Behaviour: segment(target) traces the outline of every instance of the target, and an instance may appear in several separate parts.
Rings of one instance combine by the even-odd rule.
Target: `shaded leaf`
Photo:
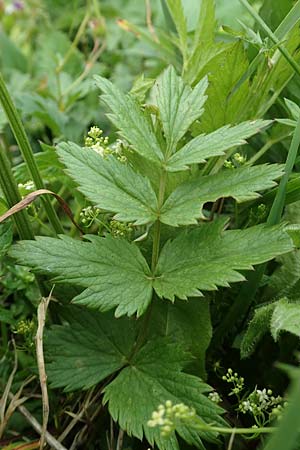
[[[152,315],[152,321],[153,325],[150,331],[155,336],[167,336],[173,339],[184,343],[185,348],[194,356],[191,366],[192,373],[199,375],[203,378],[205,377],[206,351],[210,343],[212,335],[212,328],[210,316],[209,302],[208,299],[202,297],[200,298],[189,298],[187,302],[175,302],[175,304],[167,303],[163,301],[157,301],[153,304]]]
[[[121,368],[126,364],[127,357],[134,342],[135,336],[135,324],[127,319],[114,319],[110,313],[102,314],[89,311],[81,308],[70,307],[65,310],[66,322],[62,325],[55,325],[47,332],[45,343],[47,360],[51,361],[47,366],[47,372],[52,388],[63,387],[66,392],[79,389],[86,389],[94,385]]]
[[[144,434],[151,446],[155,442],[161,450],[179,449],[178,442],[173,432],[169,439],[162,439],[158,428],[148,428],[147,422],[158,405],[170,399],[174,404],[183,402],[189,406],[194,407],[201,420],[207,423],[224,423],[218,414],[222,413],[222,409],[217,406],[202,394],[212,389],[199,378],[182,372],[183,366],[190,359],[179,343],[171,343],[169,339],[164,338],[151,340],[141,349],[131,361],[129,366],[123,369],[119,375],[105,389],[104,402],[108,402],[109,410],[114,420],[119,422],[120,427],[130,435],[134,435],[141,440]],[[183,426],[178,433],[190,444],[205,450],[202,440],[216,441],[216,435],[212,433],[193,433],[187,427]]]

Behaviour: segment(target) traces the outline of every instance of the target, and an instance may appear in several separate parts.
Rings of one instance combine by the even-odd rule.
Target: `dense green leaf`
[[[275,341],[278,340],[279,335],[281,331],[287,331],[299,337],[300,337],[300,302],[290,302],[284,298],[277,302],[271,318],[271,332],[273,337]]]
[[[145,178],[138,174],[128,165],[122,163],[112,156],[103,158],[91,148],[81,148],[73,143],[63,143],[59,145],[58,152],[61,159],[67,168],[67,172],[79,185],[79,190],[100,208],[117,213],[115,219],[123,221],[135,221],[136,225],[145,224],[156,220],[157,199],[149,181]]]
[[[137,102],[133,96],[129,94],[125,95],[107,79],[97,76],[95,78],[97,86],[100,88],[103,93],[100,97],[106,105],[111,109],[112,114],[107,115],[120,131],[121,135],[130,143],[135,151],[146,158],[154,162],[158,163],[163,159],[163,155],[156,137],[149,124],[146,118],[143,114]]]
[[[207,135],[200,135],[190,141],[170,158],[167,165],[167,170],[172,171],[187,170],[189,165],[196,163],[201,163],[205,162],[207,158],[223,155],[225,151],[231,148],[245,144],[247,139],[258,132],[270,123],[269,121],[258,120],[256,121],[250,121],[241,123],[235,126],[231,126],[227,125]]]
[[[52,387],[64,387],[66,391],[89,388],[123,367],[126,363],[127,357],[134,342],[135,335],[134,322],[123,318],[115,321],[110,313],[102,314],[93,312],[80,308],[66,308],[65,315],[67,323],[63,325],[55,325],[47,332],[45,345],[47,358],[50,362],[47,366],[47,373]]]
[[[153,304],[152,315],[152,321],[153,325],[150,332],[155,336],[168,336],[183,343],[188,350],[195,358],[192,362],[191,367],[192,373],[199,375],[203,378],[205,377],[206,351],[210,343],[212,335],[212,328],[210,316],[209,301],[201,296],[201,299],[197,298],[191,298],[186,302],[177,302],[173,304],[162,301],[157,301]]]
[[[173,342],[166,338],[150,340],[132,359],[129,366],[123,369],[119,375],[105,389],[104,402],[108,402],[109,410],[114,420],[118,421],[121,428],[126,430],[129,435],[133,435],[141,439],[144,433],[151,446],[155,441],[161,450],[179,449],[174,432],[169,439],[161,439],[159,429],[147,427],[147,422],[158,405],[170,399],[174,404],[183,402],[188,405],[194,407],[200,418],[207,423],[224,423],[218,415],[223,411],[203,395],[203,394],[211,389],[201,379],[182,372],[183,367],[189,359],[188,355],[184,352],[181,345]],[[184,426],[178,433],[189,443],[204,450],[202,439],[209,440],[215,440],[215,435],[211,433],[193,433]]]
[[[267,165],[265,164],[252,167],[245,167],[225,170],[213,176],[196,177],[181,184],[166,200],[162,208],[160,218],[162,222],[172,226],[185,225],[196,223],[198,218],[201,217],[201,211],[204,203],[216,201],[219,198],[233,197],[237,202],[243,202],[259,197],[258,191],[273,187],[275,184],[274,180],[280,177],[283,173],[283,166],[277,164]]]
[[[138,317],[144,312],[151,300],[152,291],[150,271],[146,261],[135,244],[131,244],[125,240],[115,239],[109,236],[105,238],[89,235],[85,237],[92,242],[83,242],[64,236],[59,239],[44,237],[38,237],[36,241],[23,241],[17,244],[11,251],[11,255],[19,260],[22,264],[27,265],[39,272],[57,276],[56,280],[88,288],[72,300],[74,303],[81,304],[104,311],[117,307],[115,313],[116,317],[126,314],[131,315],[137,313]]]
[[[208,46],[208,58],[216,52],[216,56],[209,60],[198,75],[196,80],[203,77],[203,73],[209,73],[209,87],[207,91],[208,99],[205,106],[205,111],[201,118],[201,122],[197,130],[198,134],[205,132],[205,133],[213,131],[226,124],[235,123],[241,120],[238,113],[241,104],[248,92],[247,86],[247,82],[243,83],[236,92],[232,93],[236,84],[248,69],[248,62],[242,41],[232,44],[216,43],[212,48]],[[194,71],[196,66],[190,70]],[[246,119],[251,118],[256,116],[248,117]]]
[[[207,77],[203,78],[193,89],[184,83],[181,77],[177,76],[174,67],[168,67],[160,78],[157,83],[157,101],[163,128],[167,143],[167,154],[174,153],[177,144],[187,131],[193,122],[200,117],[203,111],[203,106],[206,99],[205,92],[208,86]]]
[[[244,276],[237,271],[251,269],[253,265],[260,264],[289,251],[293,248],[291,240],[281,227],[256,226],[245,230],[233,230],[222,232],[224,222],[218,221],[213,224],[207,224],[199,226],[193,230],[186,232],[182,232],[172,241],[166,243],[161,252],[155,276],[154,287],[159,296],[174,301],[176,295],[179,299],[185,299],[190,296],[199,296],[201,290],[213,290],[220,286],[227,286],[232,282],[244,281]]]
[[[254,351],[256,347],[259,342],[269,330],[271,319],[272,313],[276,304],[272,303],[264,306],[259,307],[255,310],[254,315],[249,324],[246,332],[243,337],[240,349],[242,359],[250,356]]]

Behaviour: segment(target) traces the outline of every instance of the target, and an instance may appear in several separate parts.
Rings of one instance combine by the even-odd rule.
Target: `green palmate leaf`
[[[66,322],[63,326],[54,325],[46,335],[45,345],[48,362],[47,367],[47,373],[52,387],[62,387],[67,391],[89,388],[120,369],[126,364],[126,360],[135,339],[135,332],[134,323],[127,319],[114,320],[110,313],[101,314],[74,307],[69,307],[65,310]]]
[[[271,318],[271,332],[273,337],[276,342],[281,331],[287,331],[299,337],[300,337],[300,302],[290,302],[285,298],[277,302]]]
[[[211,389],[201,379],[182,372],[183,367],[189,358],[179,343],[172,343],[166,338],[158,338],[148,342],[130,362],[129,366],[123,369],[116,379],[105,388],[104,402],[108,402],[110,414],[129,435],[133,435],[141,439],[144,435],[152,446],[155,442],[161,450],[175,450],[179,448],[174,432],[168,439],[161,438],[159,429],[147,427],[147,421],[157,406],[167,400],[171,400],[174,404],[183,402],[188,405],[195,408],[198,415],[205,423],[224,423],[218,414],[222,413],[221,409],[209,400],[203,394]],[[215,441],[216,435],[212,433],[204,433],[196,434],[184,426],[178,432],[190,445],[206,450],[201,439]]]
[[[144,157],[154,162],[158,163],[163,159],[163,155],[156,137],[149,123],[143,114],[134,96],[128,94],[124,94],[108,80],[102,77],[95,76],[96,83],[103,93],[100,97],[106,105],[111,109],[112,114],[107,115],[120,131],[121,135],[130,143],[135,151]]]
[[[136,225],[146,224],[156,220],[157,199],[149,180],[136,173],[131,167],[120,162],[112,156],[103,158],[91,148],[81,148],[73,143],[63,143],[59,145],[58,152],[60,158],[67,167],[67,172],[79,185],[79,190],[100,208],[117,213],[115,219],[123,221],[135,221]]]
[[[177,76],[174,67],[168,67],[164,72],[162,76],[157,83],[157,101],[163,128],[167,143],[167,153],[170,154],[174,152],[177,144],[187,131],[193,122],[201,116],[206,98],[205,94],[208,84],[207,77],[203,78],[193,89],[184,83],[181,77]]]
[[[265,262],[280,254],[290,251],[293,247],[291,240],[281,227],[256,226],[245,230],[236,230],[221,232],[225,222],[218,221],[213,224],[202,225],[189,232],[182,232],[172,241],[168,241],[162,249],[155,274],[154,287],[159,296],[174,301],[176,295],[179,299],[185,299],[190,296],[199,296],[201,290],[213,290],[220,286],[227,286],[232,282],[244,281],[244,276],[237,271],[251,269],[253,265]]]
[[[31,267],[38,272],[57,276],[57,280],[66,283],[70,283],[88,288],[72,300],[74,303],[86,305],[99,310],[104,311],[117,307],[115,313],[116,317],[126,314],[131,315],[137,313],[138,316],[142,314],[150,303],[152,294],[152,287],[150,271],[146,261],[135,244],[130,244],[126,240],[114,239],[109,236],[105,238],[91,235],[85,237],[92,242],[83,242],[64,236],[59,239],[44,237],[38,237],[36,241],[23,241],[17,244],[11,251],[11,255],[16,258],[22,263]]]
[[[187,170],[191,164],[200,163],[204,163],[207,158],[223,155],[225,151],[231,148],[245,144],[247,139],[258,132],[263,128],[270,124],[270,121],[257,120],[255,121],[249,121],[241,123],[235,126],[231,126],[227,125],[207,135],[200,135],[193,139],[171,157],[168,162],[167,167],[168,171],[174,171]]]
[[[272,303],[258,308],[255,310],[254,315],[249,324],[246,332],[243,338],[240,349],[242,359],[251,356],[260,340],[262,339],[269,330],[272,313],[276,304]]]
[[[201,214],[203,203],[216,201],[219,198],[233,197],[237,202],[243,202],[259,197],[258,191],[273,187],[275,184],[274,180],[280,177],[283,173],[283,166],[278,164],[266,165],[267,164],[251,167],[245,167],[225,170],[213,176],[196,177],[180,185],[167,199],[162,208],[160,218],[162,222],[172,226],[185,225],[196,223]]]
[[[126,318],[114,320],[109,313],[101,314],[74,307],[62,309],[62,315],[65,320],[64,325],[54,326],[47,332],[45,342],[47,363],[47,373],[52,387],[63,387],[67,391],[89,388],[116,372],[120,372],[114,380],[106,387],[104,402],[108,402],[111,415],[127,433],[141,439],[144,434],[151,444],[155,442],[163,450],[175,450],[179,449],[175,433],[167,440],[160,438],[160,430],[147,427],[147,422],[159,404],[171,399],[174,403],[183,402],[195,408],[200,417],[204,422],[225,425],[219,414],[224,411],[207,398],[204,394],[212,389],[200,379],[182,372],[183,367],[191,358],[183,349],[181,344],[167,338],[160,338],[151,340],[132,356],[132,350],[137,334],[137,322]],[[204,450],[201,438],[213,441],[217,440],[214,433],[203,433],[199,435],[182,426],[180,433],[182,437],[192,444]]]

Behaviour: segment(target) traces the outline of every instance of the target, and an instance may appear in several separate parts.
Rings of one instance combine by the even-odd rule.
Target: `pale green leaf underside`
[[[207,77],[200,81],[193,89],[184,83],[181,77],[177,76],[174,68],[170,66],[165,71],[157,83],[157,102],[164,132],[167,143],[167,150],[168,154],[172,153],[176,150],[176,146],[179,141],[184,135],[195,120],[201,116],[206,98],[205,94],[208,84]]]
[[[148,179],[135,172],[131,167],[121,163],[112,156],[103,158],[91,148],[82,148],[73,143],[63,143],[58,146],[58,154],[61,160],[66,165],[66,172],[79,184],[79,190],[91,201],[98,207],[108,211],[116,213],[115,218],[120,221],[135,222],[136,225],[150,223],[156,220],[157,216],[157,200],[156,195]]]
[[[99,76],[95,76],[96,83],[102,92],[101,98],[105,104],[109,107],[112,112],[113,113],[108,115],[109,118],[120,131],[121,135],[131,144],[134,150],[142,156],[154,162],[158,163],[163,159],[163,155],[156,137],[143,113],[134,97],[129,94],[124,94],[108,80]]]
[[[86,237],[92,242],[83,242],[64,236],[59,239],[44,237],[39,237],[34,241],[23,241],[17,244],[11,251],[11,255],[16,258],[23,264],[31,267],[38,272],[57,276],[56,280],[81,286],[87,289],[73,299],[73,303],[80,304],[102,311],[106,311],[116,307],[115,316],[139,314],[140,315],[145,311],[151,300],[152,290],[150,271],[146,261],[137,246],[129,243],[125,240],[111,238],[110,236],[105,238],[90,235]]]
[[[82,308],[76,308],[74,306],[66,309],[66,318],[68,323],[61,326],[53,325],[46,335],[45,343],[47,360],[51,362],[47,366],[47,375],[53,388],[62,387],[67,391],[73,391],[79,389],[86,389],[95,385],[108,376],[121,369],[126,364],[126,356],[130,353],[135,337],[135,333],[132,322],[127,319],[114,319],[110,313],[95,313]]]
[[[259,132],[263,128],[270,124],[270,121],[258,120],[254,121],[247,121],[234,126],[227,125],[213,132],[206,135],[200,135],[190,141],[170,158],[167,164],[167,170],[172,172],[184,170],[187,170],[191,164],[200,163],[204,163],[209,158],[224,155],[225,151],[231,148],[242,145],[246,143],[246,139]]]
[[[286,299],[281,299],[276,305],[272,315],[271,322],[271,333],[275,341],[277,341],[281,331],[286,331],[300,337],[300,302],[290,302]]]
[[[154,282],[154,288],[159,296],[174,301],[175,296],[182,299],[199,294],[201,290],[213,290],[220,286],[227,286],[232,282],[244,281],[244,277],[237,271],[251,269],[253,265],[260,264],[293,249],[292,241],[281,227],[272,227],[258,226],[243,230],[221,231],[223,224],[217,223],[200,226],[189,232],[182,232],[172,241],[168,241],[163,248],[159,259]]]
[[[223,423],[222,419],[217,415],[223,411],[202,394],[210,389],[201,379],[181,372],[187,357],[178,343],[171,343],[166,339],[157,339],[147,343],[136,356],[129,366],[122,371],[105,389],[104,402],[108,402],[110,414],[129,435],[133,435],[141,439],[144,434],[151,445],[155,442],[161,450],[179,449],[176,437],[172,434],[170,440],[161,439],[159,429],[147,427],[147,422],[158,405],[170,399],[174,404],[183,402],[195,408],[200,418],[206,422]],[[204,450],[201,437],[207,440],[214,440],[215,436],[210,433],[197,434],[188,432],[188,428],[182,427],[180,434],[192,445]]]
[[[174,226],[194,224],[201,217],[203,204],[207,202],[213,202],[220,198],[232,197],[238,202],[244,202],[259,197],[258,191],[270,188],[276,186],[274,180],[278,179],[283,173],[283,166],[276,164],[269,165],[268,164],[251,167],[244,167],[237,169],[227,169],[213,176],[197,177],[180,185],[167,199],[162,208],[160,219],[163,223]]]

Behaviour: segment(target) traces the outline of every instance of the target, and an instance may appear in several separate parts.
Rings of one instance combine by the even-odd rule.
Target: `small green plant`
[[[46,343],[48,362],[47,371],[52,387],[62,387],[68,391],[90,387],[101,382],[106,404],[113,419],[129,434],[141,439],[144,435],[149,443],[163,449],[178,448],[174,428],[168,441],[161,440],[159,430],[147,426],[147,421],[157,404],[168,400],[176,404],[185,403],[194,410],[204,424],[215,424],[217,428],[210,433],[205,430],[191,433],[185,424],[176,431],[189,444],[203,448],[202,439],[215,442],[226,425],[221,416],[223,410],[205,394],[211,390],[200,377],[182,371],[195,357],[203,370],[205,353],[210,340],[211,327],[207,300],[202,297],[204,293],[245,279],[240,272],[251,269],[252,265],[265,262],[292,249],[292,241],[281,225],[270,227],[263,224],[245,229],[233,229],[225,206],[215,219],[211,212],[213,202],[226,197],[229,210],[234,201],[241,203],[259,197],[258,192],[272,187],[282,174],[282,166],[277,164],[246,166],[244,157],[237,153],[232,157],[236,164],[231,170],[210,162],[226,158],[227,152],[245,143],[246,139],[270,125],[269,121],[258,120],[248,121],[232,126],[227,125],[208,134],[192,136],[190,132],[192,125],[201,119],[206,100],[207,78],[200,80],[192,90],[170,66],[160,76],[152,89],[150,106],[141,105],[133,94],[124,94],[105,78],[97,77],[96,82],[102,92],[102,100],[111,110],[109,117],[118,129],[124,142],[121,159],[118,151],[106,151],[111,147],[99,128],[90,129],[83,148],[71,142],[58,144],[58,155],[66,170],[92,205],[82,212],[82,220],[88,226],[99,221],[102,213],[106,213],[105,226],[98,229],[98,235],[86,235],[83,241],[65,236],[59,238],[39,237],[34,241],[24,241],[17,244],[10,253],[21,263],[30,266],[34,271],[55,276],[55,280],[84,288],[64,310],[65,324],[53,327],[48,333]],[[142,241],[132,239],[134,235],[145,235]]]

